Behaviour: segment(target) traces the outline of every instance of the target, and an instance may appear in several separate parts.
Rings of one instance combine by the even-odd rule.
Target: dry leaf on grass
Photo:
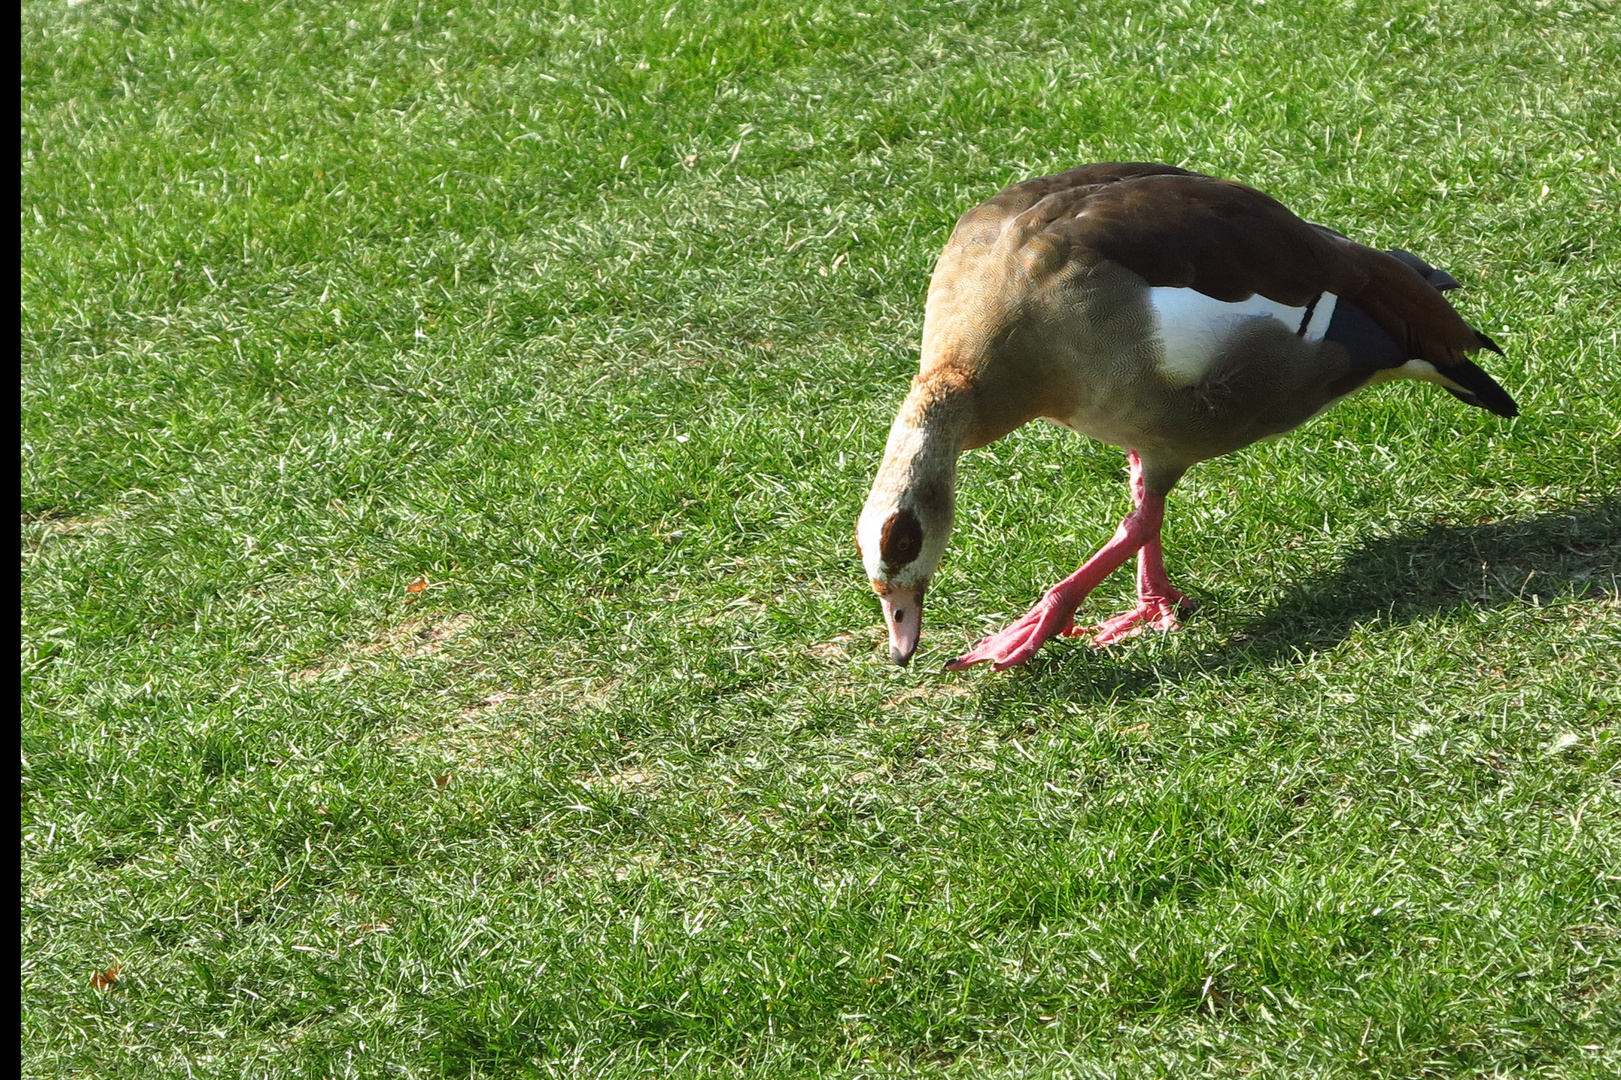
[[[95,989],[104,991],[113,988],[117,982],[122,965],[116,963],[107,969],[95,971],[91,977],[91,984]]]

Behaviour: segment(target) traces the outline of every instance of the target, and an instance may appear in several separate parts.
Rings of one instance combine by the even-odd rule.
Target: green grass
[[[21,53],[21,1070],[37,1077],[502,1076],[1612,1076],[1621,1070],[1621,562],[1620,34],[1609,3],[968,1],[917,6],[580,2],[496,10],[437,4],[84,3],[25,3]],[[1196,468],[1173,495],[1166,537],[1173,577],[1204,604],[1182,633],[1098,651],[1061,641],[1017,673],[940,675],[939,663],[1012,616],[1108,535],[1127,503],[1120,453],[1038,425],[965,458],[958,533],[935,585],[919,661],[894,670],[851,540],[854,519],[912,367],[928,270],[956,215],[1012,180],[1104,160],[1162,160],[1246,181],[1367,242],[1410,246],[1466,283],[1457,303],[1508,352],[1488,365],[1524,409],[1505,423],[1414,383],[1371,390],[1288,437]],[[1130,595],[1120,574],[1088,610],[1107,614]]]

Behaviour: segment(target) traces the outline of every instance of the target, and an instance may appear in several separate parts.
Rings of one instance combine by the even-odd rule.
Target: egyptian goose
[[[918,645],[924,595],[952,530],[957,457],[1040,417],[1127,450],[1134,505],[1109,542],[1021,618],[945,666],[955,670],[988,661],[998,670],[1026,662],[1054,635],[1086,635],[1099,647],[1150,628],[1173,629],[1188,602],[1167,578],[1159,539],[1167,494],[1189,466],[1294,428],[1338,399],[1369,384],[1406,377],[1437,383],[1465,402],[1509,418],[1518,412],[1513,399],[1467,355],[1497,345],[1464,322],[1441,294],[1458,283],[1407,251],[1365,248],[1333,230],[1302,220],[1269,196],[1248,187],[1163,164],[1093,164],[1013,185],[961,217],[935,267],[926,304],[920,369],[890,431],[881,468],[859,519],[857,537],[867,575],[882,602],[893,661],[906,665]],[[1089,592],[1135,553],[1138,559],[1137,607],[1093,627],[1077,628],[1073,617]]]

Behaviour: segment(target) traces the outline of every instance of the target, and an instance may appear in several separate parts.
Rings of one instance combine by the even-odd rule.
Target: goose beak
[[[920,638],[923,589],[892,588],[880,598],[889,635],[891,661],[902,666],[907,665],[916,650]]]

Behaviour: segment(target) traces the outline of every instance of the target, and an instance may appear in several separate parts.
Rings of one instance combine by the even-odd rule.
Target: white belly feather
[[[1246,321],[1257,318],[1274,318],[1306,341],[1321,341],[1331,321],[1337,297],[1324,291],[1313,305],[1295,307],[1275,302],[1257,294],[1237,303],[1219,301],[1190,288],[1154,287],[1148,290],[1150,307],[1154,313],[1162,352],[1160,370],[1172,384],[1183,386],[1197,382],[1219,356],[1224,342]]]

